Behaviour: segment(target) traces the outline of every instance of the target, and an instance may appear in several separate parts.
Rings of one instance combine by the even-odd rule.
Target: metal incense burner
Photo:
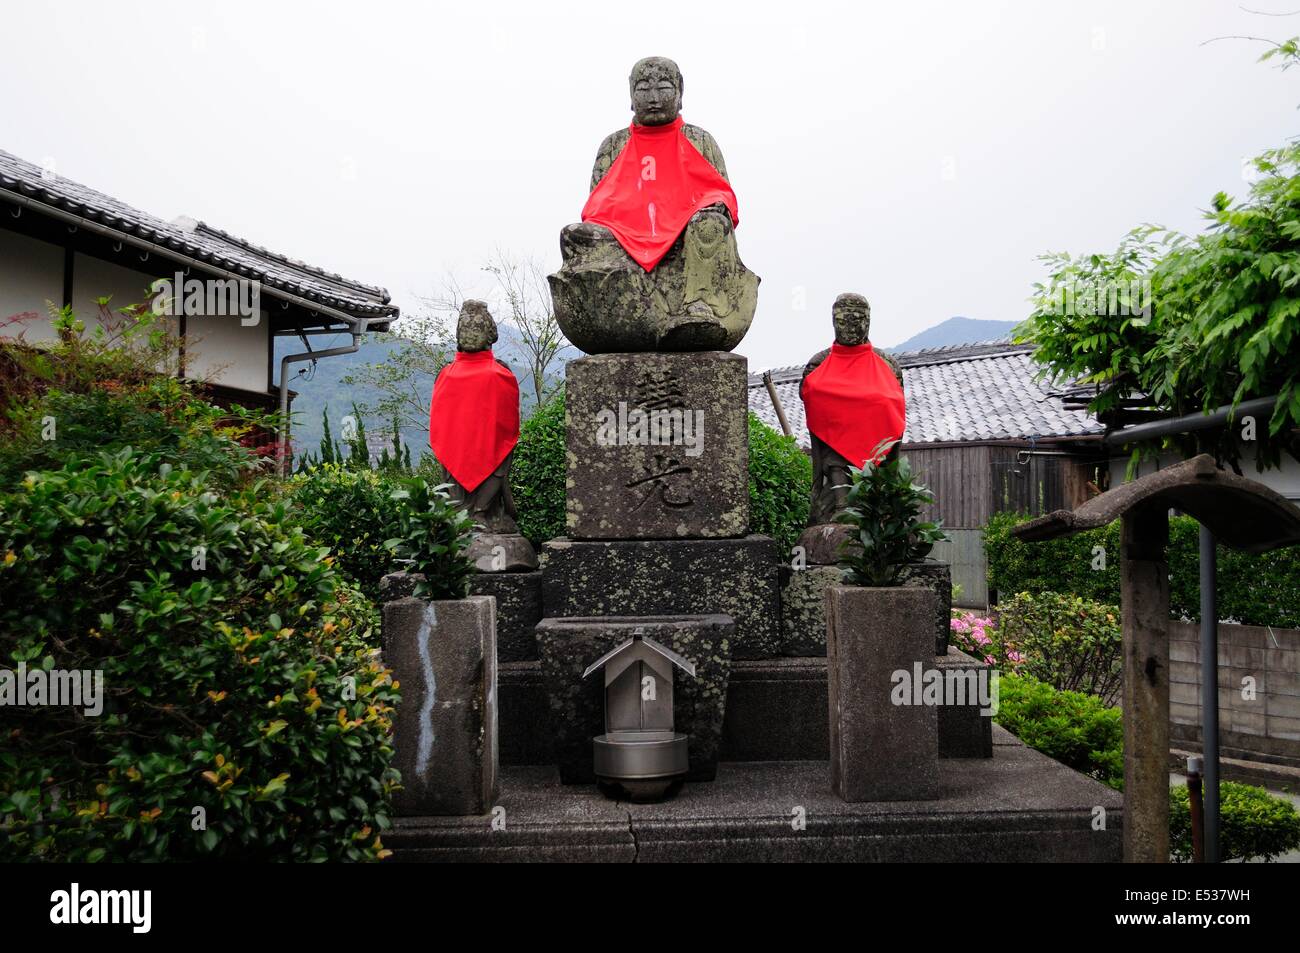
[[[674,731],[673,697],[674,665],[694,678],[696,670],[692,662],[635,630],[633,636],[591,664],[583,674],[584,679],[603,667],[605,675],[605,734],[594,737],[594,769],[598,782],[608,795],[627,797],[635,801],[659,800],[677,786],[688,771],[688,736]]]

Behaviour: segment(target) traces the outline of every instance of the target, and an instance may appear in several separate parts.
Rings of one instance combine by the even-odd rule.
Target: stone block
[[[951,632],[952,602],[952,588],[951,569],[948,563],[930,559],[910,564],[901,583],[904,586],[929,588],[935,593],[936,599],[933,615],[935,630],[935,643],[934,654],[941,657],[946,656]]]
[[[929,588],[833,586],[827,590],[829,716],[832,790],[845,802],[920,800],[938,798],[938,706],[918,702],[922,686],[911,684],[917,675],[934,665],[934,594]],[[894,673],[905,673],[907,681],[899,688]]]
[[[566,367],[566,534],[573,539],[669,539],[741,537],[747,533],[749,523],[747,392],[747,360],[724,352],[605,354],[572,360]]]
[[[826,633],[825,592],[830,586],[843,584],[843,572],[834,565],[808,565],[805,569],[782,572],[784,579],[781,592],[782,655],[796,657],[824,657],[826,653]]]
[[[542,618],[542,575],[539,571],[519,572],[476,573],[470,577],[470,595],[492,596],[496,599],[497,635],[497,656],[500,663],[532,660],[536,659],[536,641],[533,629]]]
[[[561,780],[567,784],[594,783],[592,738],[605,732],[603,675],[599,671],[584,679],[583,674],[588,666],[629,638],[636,631],[687,658],[697,668],[694,679],[679,670],[674,677],[674,730],[689,735],[690,781],[711,781],[716,772],[721,740],[735,626],[731,618],[717,614],[673,617],[629,617],[545,618],[536,628],[542,679],[548,697],[551,728]]]
[[[938,752],[940,758],[991,758],[993,754],[992,729],[992,708],[992,667],[950,646],[946,655],[936,657],[935,665],[944,675],[945,681],[957,684],[963,690],[948,693],[938,711]]]
[[[756,535],[736,540],[593,541],[553,540],[542,545],[544,617],[605,616],[728,615],[736,622],[731,655],[736,658],[774,657],[781,653],[780,606],[775,542],[770,538]]]
[[[497,745],[495,603],[489,596],[472,596],[464,599],[428,602],[408,595],[384,603],[384,657],[401,687],[402,697],[395,720],[395,766],[401,771],[403,788],[394,795],[394,809],[401,815],[480,815],[489,813],[497,794],[498,749]]]

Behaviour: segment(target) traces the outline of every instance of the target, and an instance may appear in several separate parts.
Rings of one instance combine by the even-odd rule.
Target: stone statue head
[[[832,308],[832,313],[836,343],[845,346],[856,346],[869,342],[870,318],[870,306],[866,298],[861,295],[853,293],[844,293],[837,297]]]
[[[665,57],[648,57],[640,60],[633,66],[629,79],[631,106],[636,124],[651,126],[668,124],[675,120],[681,111],[683,82],[680,70],[675,62]]]
[[[459,314],[456,332],[458,350],[464,352],[479,352],[487,350],[498,340],[498,330],[485,302],[477,300],[464,300]]]

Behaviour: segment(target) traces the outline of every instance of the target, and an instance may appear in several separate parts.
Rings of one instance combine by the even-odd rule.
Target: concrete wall
[[[1219,624],[1218,688],[1221,748],[1224,756],[1277,763],[1300,767],[1300,630]],[[1200,686],[1201,680],[1199,626],[1193,623],[1170,622],[1170,700],[1171,740],[1200,745]],[[1253,679],[1254,697],[1243,691],[1247,679]]]

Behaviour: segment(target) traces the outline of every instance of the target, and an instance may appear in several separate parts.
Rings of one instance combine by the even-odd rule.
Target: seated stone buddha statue
[[[681,120],[683,77],[674,61],[652,56],[636,63],[629,78],[633,124],[606,137],[598,150],[581,223],[566,227],[561,234],[562,269],[549,277],[557,321],[571,343],[589,354],[614,352],[732,350],[748,330],[756,308],[759,279],[739,260],[734,233],[739,217],[721,151],[709,132]]]

